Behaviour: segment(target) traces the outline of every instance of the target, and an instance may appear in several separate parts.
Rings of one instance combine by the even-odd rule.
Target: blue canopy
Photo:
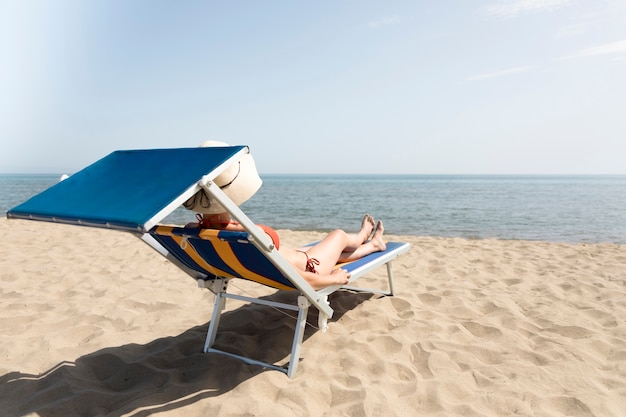
[[[247,151],[245,146],[218,147],[115,151],[102,159],[8,211],[7,217],[97,226],[145,232],[154,225],[149,223],[160,221],[193,194],[195,185],[207,174],[212,180]]]

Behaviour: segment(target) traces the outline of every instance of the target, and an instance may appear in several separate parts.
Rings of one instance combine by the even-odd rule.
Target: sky
[[[119,149],[194,147],[208,139],[250,146],[260,174],[626,174],[626,0],[571,0],[305,1],[0,0],[0,173],[72,173]]]

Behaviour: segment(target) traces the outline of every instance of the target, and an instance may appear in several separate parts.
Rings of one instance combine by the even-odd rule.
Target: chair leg
[[[386,264],[388,277],[389,287],[389,295],[392,296],[395,294],[395,290],[394,277],[392,267],[392,262],[387,262]]]
[[[211,319],[206,338],[204,348],[204,353],[208,352],[213,345],[216,337],[217,331],[221,317],[221,314],[225,307],[226,298],[224,297],[222,292],[218,292],[215,299],[214,306]]]
[[[303,296],[298,296],[298,305],[299,311],[294,336],[289,364],[287,372],[287,377],[292,378],[296,371],[298,366],[301,347],[303,341],[303,337],[306,326],[306,321],[308,313],[308,310],[311,304],[307,298]]]

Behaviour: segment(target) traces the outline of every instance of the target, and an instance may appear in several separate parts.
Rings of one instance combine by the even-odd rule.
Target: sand
[[[336,313],[326,334],[308,326],[296,378],[214,354],[201,354],[213,296],[137,238],[121,232],[26,221],[0,219],[0,410],[7,416],[307,416],[626,416],[626,246],[607,244],[567,244],[520,241],[450,239],[391,235],[387,238],[412,243],[411,251],[394,262],[397,292],[393,298],[341,292],[330,298]],[[228,302],[217,344],[262,359],[284,363],[288,358],[294,320],[268,307]],[[295,293],[281,292],[238,280],[232,291],[281,300],[293,299]],[[281,231],[283,244],[298,245],[320,238],[318,233]],[[371,287],[384,279],[383,268],[360,281]],[[316,313],[309,314],[310,324],[316,324]]]

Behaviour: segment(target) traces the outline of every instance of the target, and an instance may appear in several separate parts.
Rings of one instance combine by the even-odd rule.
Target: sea
[[[387,234],[479,239],[488,238],[575,243],[607,243],[626,244],[626,176],[542,176],[490,175],[262,175],[263,185],[255,195],[240,207],[256,223],[262,223],[280,229],[327,231],[340,227],[348,231],[357,230],[364,213],[370,213],[377,219],[383,219]],[[0,174],[0,211],[3,213],[59,181],[60,174],[42,175],[26,175]],[[162,221],[167,223],[184,224],[194,219],[194,214],[181,207]]]

